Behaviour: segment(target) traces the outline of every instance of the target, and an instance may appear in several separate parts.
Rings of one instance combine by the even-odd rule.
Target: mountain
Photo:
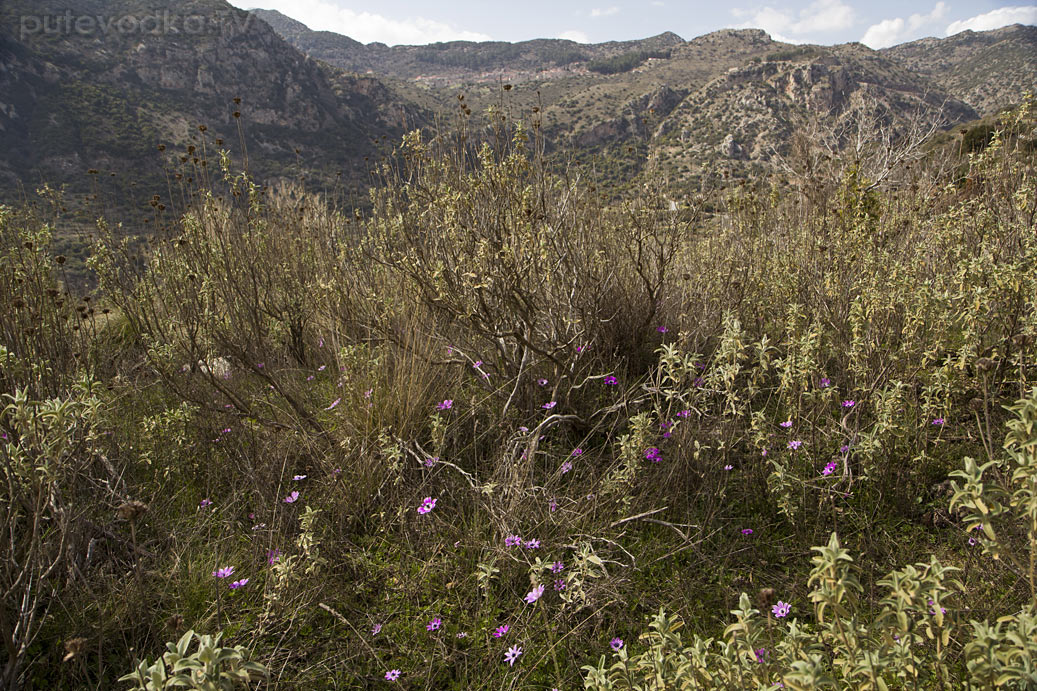
[[[969,105],[933,87],[930,82],[884,56],[858,43],[830,47],[814,46],[788,47],[732,69],[690,94],[663,119],[652,133],[658,158],[674,178],[702,182],[701,177],[726,172],[741,176],[787,152],[795,134],[814,124],[830,134],[837,144],[850,145],[858,132],[866,132],[869,139],[880,140],[882,132],[907,133],[914,122],[937,123],[944,128],[978,117]]]
[[[1007,106],[1019,103],[1024,92],[1034,90],[1037,85],[1037,27],[1017,24],[986,32],[965,31],[943,39],[927,38],[883,49],[882,53],[932,81],[950,94],[967,103],[983,115]]]
[[[640,40],[585,45],[554,38],[521,42],[454,42],[417,46],[366,45],[343,35],[313,30],[275,11],[241,11],[220,0],[8,0],[0,14],[0,191],[47,180],[87,191],[86,170],[112,174],[123,187],[148,183],[165,192],[164,168],[198,176],[203,156],[224,147],[264,180],[303,176],[319,186],[342,182],[357,190],[369,179],[370,162],[405,131],[431,123],[430,113],[459,113],[483,125],[490,107],[536,123],[550,153],[591,163],[587,168],[603,182],[630,182],[652,159],[675,185],[703,185],[720,174],[741,175],[770,167],[806,125],[829,131],[835,143],[864,121],[880,136],[904,134],[919,119],[949,127],[1015,101],[1037,81],[1036,28],[1022,26],[913,42],[878,52],[858,44],[827,46],[781,44],[761,30],[721,30],[686,41],[671,32]],[[86,31],[60,25],[67,6],[88,23]]]
[[[366,179],[370,158],[379,154],[375,139],[397,136],[423,121],[420,109],[404,102],[375,78],[348,74],[303,55],[257,18],[220,0],[12,0],[3,5],[0,40],[0,189],[10,190],[18,184],[67,183],[74,190],[89,189],[86,173],[90,168],[128,185],[144,180],[165,191],[163,169],[184,166],[201,175],[202,153],[229,148],[240,165],[247,150],[250,169],[265,180],[305,173],[320,181],[352,183]],[[65,24],[66,10],[79,19],[74,25]]]
[[[598,70],[607,71],[622,66],[624,60],[642,62],[650,57],[666,56],[684,41],[678,35],[669,32],[641,40],[611,42],[588,45],[562,39],[540,39],[515,43],[455,41],[416,46],[390,46],[380,43],[363,44],[351,38],[328,31],[312,31],[304,24],[273,10],[252,10],[253,14],[267,23],[280,35],[305,54],[346,70],[427,82],[441,86],[455,86],[462,83],[496,82],[500,79],[513,83],[528,80]]]
[[[894,133],[906,132],[914,121],[925,120],[947,127],[975,119],[988,102],[975,96],[976,89],[992,92],[994,100],[1019,99],[1026,78],[1032,86],[1037,71],[1031,54],[1022,55],[1032,26],[933,41],[955,57],[923,64],[926,48],[876,51],[859,44],[828,47],[779,43],[761,30],[722,30],[686,41],[672,33],[637,41],[584,45],[550,39],[512,44],[457,42],[418,46],[366,45],[331,32],[316,32],[276,12],[254,11],[292,45],[313,57],[347,69],[376,74],[402,97],[442,113],[456,107],[462,91],[468,108],[479,114],[492,105],[516,114],[535,114],[551,149],[561,149],[580,160],[591,161],[604,180],[630,180],[652,156],[673,181],[698,185],[721,173],[742,175],[767,166],[788,149],[794,133],[811,122],[837,137],[864,123]],[[1004,80],[988,73],[978,79],[985,60],[1012,65]],[[502,94],[499,83],[507,81],[509,92]],[[970,79],[979,86],[965,88]]]

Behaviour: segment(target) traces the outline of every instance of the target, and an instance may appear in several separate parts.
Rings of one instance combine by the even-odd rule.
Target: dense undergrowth
[[[472,144],[465,129],[435,138],[410,134],[383,167],[368,212],[347,212],[287,187],[265,191],[224,163],[224,179],[192,192],[193,204],[157,219],[148,254],[100,223],[90,264],[99,285],[93,296],[65,292],[61,259],[49,249],[55,221],[33,206],[0,209],[0,362],[4,532],[0,576],[4,685],[43,689],[162,687],[181,682],[204,688],[576,689],[765,688],[1033,688],[1037,458],[1037,210],[1031,116],[1024,106],[987,147],[950,166],[905,159],[881,186],[864,177],[862,160],[844,160],[809,178],[736,185],[716,197],[670,203],[650,183],[628,201],[612,202],[577,173],[548,170],[535,131],[503,125],[486,144]]]

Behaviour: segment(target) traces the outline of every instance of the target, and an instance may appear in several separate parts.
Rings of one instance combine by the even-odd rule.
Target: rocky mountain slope
[[[686,97],[652,132],[660,159],[675,179],[700,181],[701,177],[720,174],[743,174],[787,152],[796,132],[815,126],[826,133],[835,146],[851,145],[860,132],[868,139],[880,140],[884,132],[907,133],[913,123],[935,123],[945,128],[978,117],[969,105],[937,89],[927,80],[859,43],[828,47],[805,47],[783,50],[731,70]]]
[[[0,190],[47,181],[87,188],[85,171],[115,172],[117,181],[151,180],[164,186],[162,168],[193,166],[198,155],[185,149],[202,141],[229,150],[265,179],[303,175],[323,183],[345,179],[360,189],[381,143],[431,121],[429,113],[469,112],[480,123],[491,106],[538,123],[550,150],[587,161],[604,182],[629,182],[651,158],[676,184],[696,186],[722,173],[739,175],[770,165],[804,127],[816,125],[838,138],[863,121],[896,135],[918,119],[948,127],[1016,101],[1037,81],[1037,28],[1020,26],[915,42],[877,52],[859,44],[827,47],[778,43],[761,30],[722,30],[686,41],[671,32],[641,40],[587,45],[552,39],[515,43],[452,42],[422,46],[365,45],[345,36],[313,30],[274,11],[243,12],[220,0],[9,0],[4,6],[0,34]],[[107,18],[172,16],[172,27],[156,32],[99,25],[84,33],[42,23],[37,31],[25,31],[25,17],[59,19],[70,4],[78,16]]]
[[[421,112],[401,101],[375,78],[344,73],[301,54],[262,22],[220,0],[78,0],[74,2],[14,0],[5,4],[0,39],[0,189],[46,181],[84,189],[90,168],[128,183],[143,179],[163,184],[162,166],[193,165],[205,141],[210,157],[217,148],[229,148],[240,166],[246,150],[252,170],[265,179],[298,174],[298,161],[304,161],[308,174],[326,180],[362,180],[367,174],[369,157],[376,155],[375,138],[397,135],[421,121]],[[75,16],[100,19],[70,29],[60,23],[68,5],[74,6]],[[148,31],[159,17],[168,26]],[[108,18],[120,19],[123,25],[104,25]]]
[[[341,68],[357,72],[410,79],[442,86],[455,86],[463,83],[496,82],[500,79],[513,83],[533,79],[622,68],[618,60],[611,66],[608,61],[627,56],[630,60],[669,55],[673,48],[684,43],[680,37],[670,32],[642,40],[618,41],[587,45],[561,39],[540,39],[515,43],[455,41],[416,46],[410,45],[387,46],[381,43],[363,44],[349,37],[326,31],[312,31],[307,26],[276,11],[253,9],[253,14],[269,24],[280,35],[305,54]]]
[[[367,45],[329,32],[315,32],[277,12],[256,12],[302,52],[345,68],[372,72],[386,79],[401,96],[441,112],[457,106],[456,94],[463,91],[466,104],[477,114],[493,104],[517,114],[536,113],[551,146],[581,159],[594,159],[604,179],[630,179],[651,155],[675,181],[704,184],[709,177],[725,173],[738,175],[766,165],[787,149],[794,132],[812,123],[837,139],[865,123],[897,134],[919,120],[946,127],[973,119],[996,105],[1018,101],[1027,85],[1033,84],[1037,69],[1027,45],[1036,29],[1024,27],[924,41],[878,52],[856,43],[839,46],[797,46],[776,42],[761,30],[721,30],[685,42],[671,33],[638,42],[589,45],[550,41],[515,44],[459,42],[426,46]],[[500,90],[501,81],[512,85],[505,95]],[[600,69],[607,62],[616,69]]]
[[[1037,27],[1017,24],[995,30],[984,32],[965,31],[943,39],[927,38],[884,49],[883,54],[932,81],[952,95],[970,105],[983,115],[1019,102],[1023,93],[1037,89]]]

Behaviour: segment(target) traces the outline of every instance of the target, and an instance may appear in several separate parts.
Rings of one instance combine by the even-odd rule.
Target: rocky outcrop
[[[1019,103],[1024,92],[1033,91],[1037,80],[1037,27],[1018,24],[986,32],[965,31],[945,38],[926,38],[881,50],[882,54],[892,60],[931,80],[950,94],[968,104],[981,114],[993,112],[1000,108]]]
[[[162,180],[161,168],[178,163],[184,149],[203,137],[231,151],[240,164],[239,125],[244,136],[251,170],[262,178],[274,178],[297,169],[301,160],[317,181],[369,180],[370,160],[378,155],[374,140],[383,136],[399,137],[406,123],[412,127],[426,122],[424,112],[387,90],[377,79],[346,74],[298,52],[261,20],[220,0],[185,0],[169,7],[175,22],[171,31],[18,32],[9,20],[20,13],[59,17],[68,2],[56,0],[8,0],[0,30],[0,149],[6,154],[0,165],[0,186],[10,189],[12,181],[43,179],[86,188],[89,168],[109,170],[130,180]],[[136,0],[107,0],[103,17],[148,17]],[[191,32],[176,24],[176,19],[198,18],[200,22]]]

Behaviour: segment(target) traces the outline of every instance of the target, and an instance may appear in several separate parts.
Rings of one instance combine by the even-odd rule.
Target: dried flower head
[[[148,506],[143,502],[135,500],[131,500],[124,503],[118,507],[117,512],[121,519],[134,522],[144,514],[148,510]]]

